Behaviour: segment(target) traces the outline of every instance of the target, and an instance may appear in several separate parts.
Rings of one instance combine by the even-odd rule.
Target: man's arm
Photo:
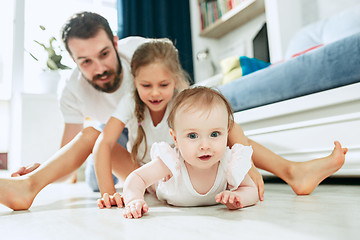
[[[83,124],[76,124],[66,123],[64,129],[63,135],[60,148],[64,146],[72,140],[83,128]]]
[[[83,128],[83,124],[77,124],[69,123],[65,123],[61,144],[60,148],[61,148],[71,141]],[[66,176],[58,181],[62,181],[68,179],[72,183],[76,183],[77,181],[77,172],[74,172],[73,174]]]

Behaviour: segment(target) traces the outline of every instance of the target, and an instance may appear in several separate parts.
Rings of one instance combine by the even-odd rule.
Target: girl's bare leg
[[[100,132],[92,128],[86,128],[81,131],[74,139],[58,151],[46,162],[39,167],[39,168],[32,172],[23,176],[12,178],[0,179],[0,203],[14,210],[25,210],[29,208],[37,194],[47,185],[71,173],[80,167],[85,161],[91,152],[96,140],[100,133]]]
[[[340,169],[344,163],[345,159],[345,155],[347,152],[347,148],[342,148],[339,142],[335,140],[335,146],[331,154],[325,157],[303,162],[293,162],[285,159],[269,150],[256,142],[249,139],[250,145],[254,148],[253,157],[253,161],[256,167],[270,172],[279,177],[289,184],[293,190],[298,195],[307,195],[314,191],[315,188],[326,178]]]

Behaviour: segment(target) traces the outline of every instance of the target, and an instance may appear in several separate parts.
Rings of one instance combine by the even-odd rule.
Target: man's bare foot
[[[307,195],[314,191],[317,186],[325,179],[340,169],[343,165],[345,160],[345,156],[348,150],[347,148],[342,148],[340,143],[338,141],[334,141],[335,146],[331,154],[326,157],[304,162],[295,162],[290,171],[290,176],[288,183],[297,195]]]
[[[0,203],[14,210],[27,210],[31,206],[34,199],[37,193],[37,192],[33,190],[31,185],[27,178],[23,177],[19,177],[15,178],[4,178],[0,179]]]

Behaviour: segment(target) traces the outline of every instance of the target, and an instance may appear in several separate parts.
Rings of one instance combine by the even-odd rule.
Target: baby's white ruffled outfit
[[[252,165],[251,158],[253,151],[251,146],[246,146],[239,144],[235,144],[231,149],[227,148],[223,157],[220,161],[215,182],[211,189],[205,194],[199,194],[193,187],[188,174],[183,158],[178,154],[176,149],[171,147],[167,142],[153,143],[150,154],[152,160],[160,158],[168,168],[169,168],[173,175],[168,181],[159,181],[156,187],[156,194],[159,200],[163,200],[172,205],[177,206],[201,206],[218,204],[215,200],[215,196],[229,187],[233,190],[237,189]]]

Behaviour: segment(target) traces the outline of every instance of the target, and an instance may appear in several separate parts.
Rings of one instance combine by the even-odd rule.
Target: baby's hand
[[[102,198],[97,200],[97,204],[100,209],[103,209],[104,207],[109,208],[113,207],[111,206],[116,206],[120,208],[122,208],[124,205],[122,196],[118,193],[116,193],[113,195],[109,195],[108,193],[104,193]]]
[[[139,200],[134,200],[126,204],[123,214],[124,217],[127,218],[131,219],[132,218],[139,218],[143,216],[148,210],[149,209],[145,201],[143,200],[137,199]]]
[[[225,205],[229,208],[227,209],[236,209],[243,208],[243,206],[240,200],[240,198],[235,192],[229,191],[223,191],[215,196],[216,203],[217,202]]]

